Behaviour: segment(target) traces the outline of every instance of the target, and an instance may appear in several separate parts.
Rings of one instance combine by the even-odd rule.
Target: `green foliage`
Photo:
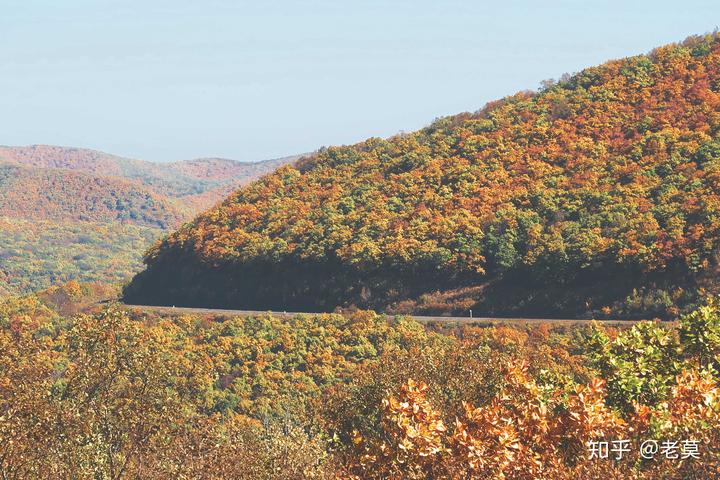
[[[682,349],[675,332],[652,322],[641,322],[631,328],[620,333],[612,341],[603,330],[595,329],[591,337],[587,339],[588,357],[592,365],[599,370],[601,376],[607,380],[608,404],[631,411],[633,402],[649,405],[654,405],[666,398],[674,381],[682,366]]]
[[[347,317],[336,315],[302,315],[283,320],[272,316],[236,318],[206,327],[196,332],[216,365],[218,377],[212,411],[224,413],[231,409],[240,413],[258,418],[283,415],[286,407],[278,403],[279,399],[293,398],[297,400],[316,396],[326,387],[349,379],[355,371],[367,363],[376,361],[390,346],[399,347],[427,340],[427,335],[418,324],[408,320],[393,322],[369,312],[359,312]]]
[[[720,366],[720,306],[717,297],[710,297],[705,304],[680,318],[680,337],[688,354],[698,358],[702,366],[713,366],[717,371]]]
[[[4,288],[16,294],[40,290],[55,284],[75,280],[87,282],[123,283],[142,267],[141,255],[163,232],[159,229],[150,227],[109,223],[83,222],[72,223],[35,220],[31,221],[5,218],[0,217],[0,298]]]
[[[202,159],[163,164],[126,159],[95,151],[52,146],[0,147],[0,297],[32,291],[70,280],[114,282],[124,282],[139,269],[141,255],[165,229],[176,227],[197,212],[214,204],[239,185],[296,159],[292,157],[254,163],[246,163],[223,159]]]

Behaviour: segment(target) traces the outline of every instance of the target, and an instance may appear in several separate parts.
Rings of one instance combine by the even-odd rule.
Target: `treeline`
[[[88,298],[105,294],[97,288],[72,283],[38,295],[16,298],[0,303],[0,472],[4,478],[96,479],[101,478],[255,479],[259,478],[436,479],[496,478],[517,479],[712,479],[720,466],[720,397],[718,371],[720,360],[720,307],[712,300],[682,319],[676,328],[646,321],[626,330],[607,329],[597,324],[572,327],[459,327],[443,331],[423,327],[409,318],[389,318],[362,310],[349,315],[300,315],[287,320],[267,315],[231,318],[130,313],[117,306],[91,307]],[[628,440],[627,452],[594,459],[590,442]],[[656,451],[651,458],[640,457],[639,445],[643,442],[675,441],[677,457]]]
[[[489,104],[480,111],[440,119],[425,129],[385,140],[374,138],[353,146],[328,148],[234,193],[224,202],[156,245],[145,259],[148,266],[125,291],[130,302],[318,311],[353,305],[391,311],[432,311],[437,303],[448,313],[472,310],[488,315],[671,317],[696,303],[698,290],[716,291],[720,218],[720,36],[713,34],[658,48],[649,54],[609,62],[547,85],[538,93],[524,92]]]

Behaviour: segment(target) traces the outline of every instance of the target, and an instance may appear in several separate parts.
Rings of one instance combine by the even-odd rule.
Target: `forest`
[[[330,312],[337,306],[367,308],[394,313],[423,312],[467,314],[469,309],[490,316],[524,315],[587,318],[672,318],[698,305],[704,292],[717,292],[720,206],[720,35],[708,34],[658,48],[648,54],[612,61],[545,84],[539,92],[523,92],[489,104],[479,111],[439,119],[424,129],[386,139],[372,138],[356,145],[326,148],[241,189],[155,245],[145,257],[146,269],[125,289],[125,298],[132,303]]]
[[[0,216],[24,219],[40,219],[65,222],[94,221],[129,223],[167,229],[179,226],[184,218],[192,214],[180,204],[126,180],[92,176],[84,173],[59,169],[31,169],[17,165],[0,163]]]
[[[285,319],[266,314],[242,317],[158,315],[95,302],[108,294],[101,285],[72,282],[32,295],[10,298],[0,304],[0,471],[6,479],[371,479],[708,479],[720,472],[720,305],[713,297],[672,324],[645,321],[624,329],[608,328],[597,322],[555,326],[548,324],[520,326],[421,325],[405,315],[392,317],[361,310],[348,314],[304,314]],[[606,442],[614,447],[604,457],[591,447]],[[648,442],[658,448],[639,449]]]
[[[125,158],[92,150],[42,145],[25,147],[0,147],[0,297],[28,293],[73,280],[88,282],[125,283],[142,268],[142,255],[153,243],[204,209],[210,207],[238,187],[296,158],[292,157],[256,162],[245,162],[216,158],[195,159],[162,164]]]
[[[57,222],[45,220],[29,220],[0,217],[0,299],[5,295],[29,293],[74,280],[85,282],[99,282],[120,285],[142,268],[142,253],[165,233],[159,228],[138,225],[107,222]]]

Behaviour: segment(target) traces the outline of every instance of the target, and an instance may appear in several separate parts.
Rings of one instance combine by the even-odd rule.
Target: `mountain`
[[[63,221],[120,221],[163,228],[178,226],[189,213],[184,211],[169,198],[163,196],[134,182],[118,178],[97,176],[79,171],[43,168],[31,168],[10,164],[0,164],[0,216],[30,219],[43,219]]]
[[[539,92],[523,92],[487,105],[480,111],[439,119],[423,130],[386,139],[372,138],[356,145],[327,148],[236,191],[227,199],[157,244],[144,259],[148,267],[125,289],[125,300],[135,303],[318,311],[353,305],[395,311],[473,312],[477,315],[608,316],[672,316],[693,302],[698,289],[717,290],[720,228],[720,36],[714,33],[655,49],[651,53],[605,63],[544,86]]]
[[[235,160],[212,158],[189,160],[167,163],[159,163],[125,158],[89,149],[42,145],[34,145],[23,147],[0,146],[0,161],[36,168],[72,170],[103,177],[111,177],[134,181],[159,194],[175,198],[193,197],[205,194],[210,203],[197,205],[200,209],[210,207],[214,201],[222,198],[228,187],[232,188],[257,178],[283,164],[297,160],[300,156],[294,156],[258,162],[241,162]]]
[[[142,253],[164,232],[177,227],[197,213],[215,204],[234,189],[299,157],[290,157],[254,163],[212,158],[162,164],[130,159],[92,150],[40,145],[25,147],[0,147],[0,296],[37,290],[55,283],[69,280],[119,282],[132,276],[141,266]]]
[[[275,159],[253,162],[242,162],[221,158],[204,158],[174,162],[165,165],[168,169],[198,180],[218,181],[225,183],[230,179],[237,180],[256,178],[283,165],[299,159],[301,155],[284,157]]]
[[[143,164],[144,162],[130,160],[102,152],[92,150],[67,147],[43,145],[23,146],[25,147],[0,146],[0,159],[30,167],[45,168],[58,168],[76,170],[108,176],[122,176],[121,164],[130,164],[134,163]]]

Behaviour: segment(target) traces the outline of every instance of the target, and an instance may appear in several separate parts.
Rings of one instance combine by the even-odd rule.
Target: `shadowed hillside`
[[[480,111],[439,119],[425,129],[385,140],[373,138],[354,146],[331,147],[235,192],[221,205],[205,213],[155,246],[144,259],[148,266],[124,291],[128,302],[227,307],[323,310],[349,305],[387,309],[431,309],[437,298],[450,299],[455,291],[466,293],[442,307],[448,311],[471,308],[479,314],[672,316],[693,301],[697,288],[715,289],[720,226],[720,36],[707,35],[657,49],[649,54],[610,62],[544,86],[539,93],[524,92],[489,104]]]

